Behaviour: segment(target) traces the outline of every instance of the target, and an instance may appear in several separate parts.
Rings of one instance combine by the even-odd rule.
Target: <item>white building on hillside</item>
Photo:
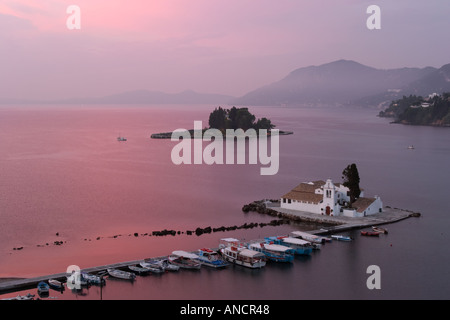
[[[383,205],[380,197],[376,196],[373,198],[365,198],[362,190],[360,196],[352,205],[352,208],[347,208],[350,201],[348,188],[339,183],[334,184],[330,178],[326,182],[321,180],[305,183],[301,183],[289,192],[281,197],[281,208],[332,216],[339,216],[360,217],[382,212]]]

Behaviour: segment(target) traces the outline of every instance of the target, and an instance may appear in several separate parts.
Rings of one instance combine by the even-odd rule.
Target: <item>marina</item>
[[[353,241],[353,238],[338,233],[346,230],[369,227],[373,228],[373,232],[377,234],[387,233],[386,229],[370,225],[375,221],[371,220],[353,225],[344,224],[337,228],[320,229],[315,231],[294,231],[287,235],[266,237],[262,239],[245,241],[234,238],[221,238],[218,248],[204,248],[194,251],[174,250],[169,255],[94,267],[81,270],[77,280],[79,285],[83,286],[94,285],[103,285],[106,277],[111,277],[134,282],[137,277],[149,274],[162,274],[169,271],[177,271],[181,269],[188,269],[199,270],[204,266],[216,268],[225,268],[231,264],[252,269],[260,269],[272,262],[283,262],[292,263],[295,255],[310,256],[313,249],[319,249],[328,242],[337,241]],[[65,281],[71,288],[75,283],[74,274],[63,273],[25,279],[19,279],[0,283],[0,294],[15,292],[38,287],[39,297],[45,297],[48,293],[50,287],[63,291]],[[396,210],[404,215],[398,215],[383,223],[389,223],[402,220],[412,215],[405,216],[405,210]],[[32,299],[30,294],[26,296],[17,296],[16,300],[23,299]],[[369,231],[360,231],[362,236]],[[5,298],[10,300],[15,297]]]

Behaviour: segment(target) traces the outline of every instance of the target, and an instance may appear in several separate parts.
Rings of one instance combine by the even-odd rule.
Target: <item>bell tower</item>
[[[333,184],[331,179],[328,179],[323,187],[323,211],[322,211],[324,215],[329,215],[333,216],[339,214],[339,212],[336,207],[336,189],[334,184]]]

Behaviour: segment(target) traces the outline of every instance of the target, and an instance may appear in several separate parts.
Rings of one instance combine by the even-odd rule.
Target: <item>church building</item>
[[[350,199],[349,190],[350,189],[339,183],[334,184],[330,178],[326,182],[322,180],[304,183],[301,183],[289,192],[282,196],[280,200],[281,208],[313,213],[322,215],[335,216],[361,217],[377,213],[382,211],[383,205],[380,197],[376,196],[372,198],[365,198],[362,190],[360,196],[349,208]]]

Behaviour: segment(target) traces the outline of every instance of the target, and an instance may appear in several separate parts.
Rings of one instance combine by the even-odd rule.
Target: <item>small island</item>
[[[246,131],[253,128],[258,134],[262,130],[267,130],[267,135],[271,135],[271,130],[276,127],[271,121],[271,120],[264,117],[258,120],[246,107],[238,108],[234,106],[230,109],[225,109],[221,107],[216,108],[209,116],[209,128],[204,128],[202,133],[209,129],[219,129],[225,136],[228,129],[236,130],[239,129]],[[151,138],[156,139],[170,139],[172,136],[172,132],[167,132],[163,133],[156,133],[151,135]],[[287,135],[294,133],[290,131],[283,131],[279,130],[278,135]],[[189,131],[192,138],[194,138],[194,128],[187,131]]]
[[[379,113],[380,117],[394,118],[393,123],[407,124],[412,125],[420,125],[446,127],[450,127],[450,92],[446,92],[441,95],[434,93],[425,98],[421,96],[411,95],[409,97],[403,96],[403,98],[392,102],[387,109]]]

